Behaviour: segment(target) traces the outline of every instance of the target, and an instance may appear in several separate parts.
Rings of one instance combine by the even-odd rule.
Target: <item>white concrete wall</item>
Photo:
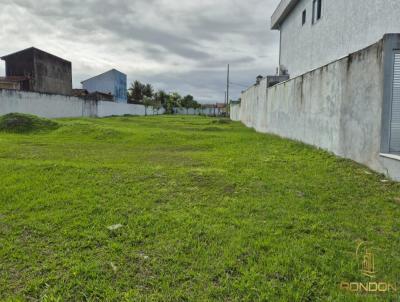
[[[78,98],[59,95],[45,94],[30,92],[26,92],[11,90],[0,90],[0,115],[16,112],[21,113],[32,114],[43,117],[50,118],[75,117],[80,117],[85,116],[90,117],[95,116],[102,117],[114,115],[123,115],[127,114],[144,116],[146,112],[145,106],[101,101],[100,102],[88,101]],[[147,115],[152,115],[157,113],[152,107],[147,107]],[[157,112],[162,115],[165,111],[161,109]]]
[[[114,116],[112,115],[120,116],[128,114],[131,115],[139,115],[137,116],[152,115],[163,114],[165,109],[160,109],[158,112],[149,106],[146,110],[145,106],[136,104],[130,104],[116,103],[104,101],[99,101],[98,104],[98,117]]]
[[[287,68],[291,77],[295,77],[339,59],[379,41],[385,33],[400,33],[400,0],[323,0],[322,11],[322,18],[316,24],[312,24],[312,0],[300,0],[293,10],[281,25],[281,40],[280,63]],[[302,13],[305,8],[307,12],[307,23],[302,27]]]
[[[266,129],[265,122],[267,121],[263,118],[266,114],[266,104],[265,100],[267,99],[267,79],[265,78],[257,85],[255,85],[246,90],[242,93],[242,97],[240,118],[247,126],[255,128],[261,131]]]
[[[203,108],[201,109],[201,113],[202,115],[211,116],[216,116],[218,114],[218,110],[215,108]]]
[[[198,109],[189,108],[188,110],[185,108],[180,108],[176,107],[178,108],[174,108],[175,113],[181,115],[198,115],[200,114],[200,110]]]
[[[0,90],[0,115],[16,112],[36,115],[49,118],[74,117],[79,117],[83,115],[83,108],[84,100],[74,97],[70,97],[58,95],[47,94],[7,90]]]
[[[240,121],[241,119],[241,115],[240,117],[241,111],[241,103],[231,103],[230,106],[230,116],[231,120],[236,121]]]
[[[366,49],[323,67],[267,89],[265,80],[242,93],[240,106],[236,105],[231,108],[231,119],[238,120],[260,132],[270,133],[302,142],[322,148],[342,157],[348,158],[363,164],[379,172],[384,173],[396,180],[400,180],[400,161],[380,157],[381,143],[382,116],[384,72],[383,68],[383,40]]]
[[[174,110],[175,114],[182,115],[199,115],[216,116],[221,114],[221,110],[219,110],[216,108],[205,108],[197,109],[189,108],[189,110],[188,110],[185,108],[181,108],[176,107]]]
[[[126,114],[137,115],[145,115],[145,107],[142,105],[128,104],[116,103],[104,101],[99,101],[98,104],[98,116],[101,117],[116,115],[122,115]]]

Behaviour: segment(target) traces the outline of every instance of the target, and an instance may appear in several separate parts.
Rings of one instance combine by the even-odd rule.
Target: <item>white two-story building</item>
[[[332,62],[375,43],[388,33],[400,33],[400,0],[282,0],[271,18],[271,28],[280,31],[280,62],[281,68],[286,69],[292,78]]]

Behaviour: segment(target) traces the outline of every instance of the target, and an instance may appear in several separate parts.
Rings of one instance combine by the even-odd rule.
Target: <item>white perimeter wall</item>
[[[177,108],[179,107],[175,108],[174,109],[175,114],[182,115],[200,115],[215,116],[220,115],[220,110],[219,110],[216,108],[205,108],[197,109],[189,108],[189,110],[188,110],[185,108]]]
[[[241,104],[237,103],[231,103],[230,106],[230,116],[231,120],[238,121],[242,120],[241,119]]]
[[[289,74],[293,77],[300,75],[339,59],[379,41],[387,33],[400,33],[400,0],[322,0],[322,19],[312,25],[312,0],[300,0],[289,16],[285,20],[281,26],[281,64],[288,68]],[[302,27],[302,11],[307,10],[307,23]]]
[[[198,109],[188,108],[190,109],[182,108],[174,108],[175,113],[179,115],[199,115],[201,112],[202,111]]]
[[[32,114],[44,117],[50,118],[73,117],[78,117],[83,116],[84,106],[84,100],[74,97],[70,97],[58,95],[35,93],[10,90],[0,90],[0,115],[2,115],[15,112],[20,113]]]
[[[343,157],[351,159],[366,165],[379,172],[387,174],[396,180],[400,180],[400,161],[380,157],[383,92],[383,74],[382,41],[366,49],[316,70],[267,89],[266,80],[244,92],[241,97],[242,101],[240,105],[232,105],[231,110],[231,118],[242,122],[247,126],[252,127],[261,132],[276,134],[283,137],[296,140],[325,149]]]
[[[111,102],[101,101],[98,104],[98,112],[97,116],[102,117],[110,116],[115,115],[125,115],[125,114],[142,116],[147,115],[155,115],[164,113],[164,109],[160,109],[158,112],[151,107],[146,108],[143,105],[131,104],[115,103]]]
[[[28,92],[9,90],[0,90],[0,115],[17,112],[20,113],[32,114],[43,117],[50,118],[77,117],[88,116],[86,117],[95,116],[102,117],[114,115],[123,115],[127,114],[134,115],[145,115],[146,111],[144,105],[136,105],[101,101],[97,102],[91,101],[86,101],[80,98],[57,95]],[[147,115],[155,115],[157,112],[151,107],[147,107]],[[163,114],[162,108],[158,114]]]

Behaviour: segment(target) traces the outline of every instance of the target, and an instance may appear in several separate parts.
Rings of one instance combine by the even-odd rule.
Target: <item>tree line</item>
[[[167,93],[162,90],[155,91],[151,84],[144,84],[139,81],[133,82],[128,90],[128,103],[135,104],[141,104],[145,106],[147,111],[147,107],[151,106],[155,110],[157,111],[163,108],[167,114],[174,114],[174,108],[186,108],[187,112],[191,108],[197,109],[201,108],[201,104],[196,101],[192,95],[181,96],[178,92],[171,93]]]

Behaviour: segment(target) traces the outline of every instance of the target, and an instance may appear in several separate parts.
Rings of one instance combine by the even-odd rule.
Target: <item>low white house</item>
[[[271,18],[271,28],[280,31],[280,64],[293,77],[303,74],[332,62],[375,43],[387,33],[400,33],[400,0],[282,0]]]

